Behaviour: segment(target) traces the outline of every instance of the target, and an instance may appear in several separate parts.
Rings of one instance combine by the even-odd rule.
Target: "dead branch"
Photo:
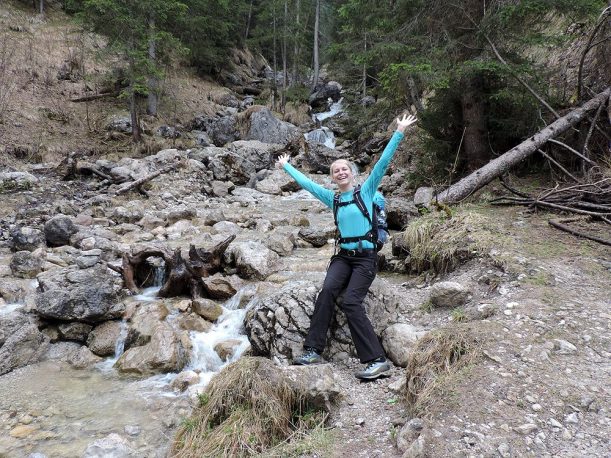
[[[593,48],[592,43],[595,37],[602,26],[605,22],[606,17],[611,11],[611,7],[607,7],[601,14],[599,18],[599,21],[591,33],[587,43],[583,52],[579,63],[577,81],[577,100],[580,101],[582,94],[582,80],[583,68],[587,54]]]
[[[611,87],[608,88],[587,102],[582,106],[575,109],[546,127],[523,142],[451,186],[439,195],[439,201],[449,203],[459,202],[480,188],[504,173],[539,149],[544,143],[566,131],[583,119],[588,112],[598,108],[601,103],[605,102],[611,93]]]
[[[178,160],[139,179],[132,182],[126,184],[119,188],[115,193],[117,196],[125,193],[132,189],[140,186],[144,183],[162,174],[168,173],[176,168],[182,163]]]
[[[110,92],[108,93],[94,94],[81,97],[75,99],[71,99],[70,101],[76,103],[85,102],[111,97],[117,97],[121,94],[117,92]]]
[[[592,121],[584,142],[582,153],[585,157],[589,157],[589,151],[588,147],[590,139],[592,135],[594,128],[596,125],[599,117],[605,104],[601,103],[596,112],[593,121]],[[585,173],[586,171],[585,163],[582,163],[582,172]]]
[[[588,239],[611,247],[611,240],[607,240],[602,238],[584,233],[571,228],[561,222],[570,222],[575,220],[573,219],[569,220],[549,220],[548,223],[552,226],[558,229],[576,236]]]
[[[555,165],[567,175],[576,182],[579,183],[580,181],[575,177],[566,169],[559,163],[556,161],[541,149],[539,148],[538,150],[540,154],[541,154],[546,158],[552,163]]]
[[[580,157],[582,159],[592,165],[596,165],[596,163],[568,145],[555,139],[551,138],[547,141],[561,146]]]

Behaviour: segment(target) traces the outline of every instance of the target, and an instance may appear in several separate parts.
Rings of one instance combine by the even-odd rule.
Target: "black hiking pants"
[[[384,352],[363,305],[363,301],[377,272],[377,252],[373,250],[367,250],[360,253],[350,250],[340,250],[338,254],[332,257],[322,288],[317,298],[308,333],[304,346],[314,348],[321,354],[326,345],[327,332],[335,311],[336,299],[345,288],[344,298],[341,307],[346,316],[352,338],[360,361],[365,363],[384,356]]]

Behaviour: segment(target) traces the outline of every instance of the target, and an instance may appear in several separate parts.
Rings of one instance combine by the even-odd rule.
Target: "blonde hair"
[[[329,172],[332,177],[333,173],[333,168],[335,164],[342,162],[346,164],[351,170],[354,178],[355,178],[355,180],[359,173],[358,170],[357,166],[352,162],[345,159],[337,159],[330,165]]]

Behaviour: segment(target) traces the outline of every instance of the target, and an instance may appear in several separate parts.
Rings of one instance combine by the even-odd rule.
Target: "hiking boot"
[[[380,360],[375,360],[367,364],[364,370],[355,373],[355,377],[360,379],[367,380],[372,380],[377,378],[383,375],[391,369],[390,365],[386,359]]]
[[[322,356],[314,349],[310,348],[306,348],[303,354],[293,359],[293,365],[308,365],[317,364],[323,362]]]

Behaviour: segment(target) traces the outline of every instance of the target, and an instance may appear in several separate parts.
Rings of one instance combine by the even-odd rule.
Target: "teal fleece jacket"
[[[361,186],[361,195],[370,215],[373,214],[373,202],[377,189],[398,146],[405,135],[396,130],[380,158],[373,168],[369,176]],[[339,207],[337,216],[339,230],[342,237],[356,237],[363,236],[371,229],[371,225],[365,216],[361,213],[356,204]],[[308,178],[287,162],[283,168],[298,184],[327,206],[332,209],[335,192],[319,185]],[[340,194],[340,202],[352,201],[352,190]],[[358,249],[358,242],[340,244],[341,248],[348,249]],[[374,248],[373,244],[368,241],[361,241],[363,248]]]

